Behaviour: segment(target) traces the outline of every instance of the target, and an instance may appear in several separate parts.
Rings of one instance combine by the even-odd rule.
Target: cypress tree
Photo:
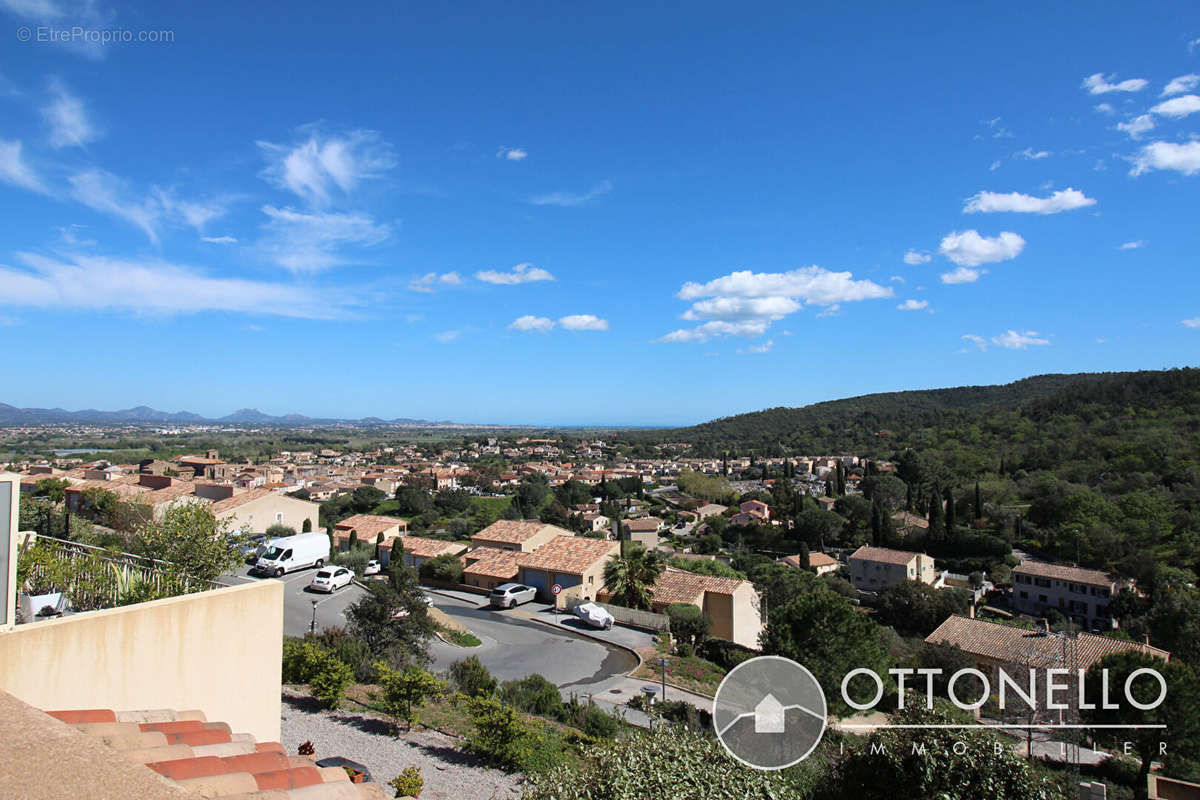
[[[928,514],[929,528],[929,539],[934,542],[939,542],[944,538],[945,532],[945,522],[941,496],[935,487],[930,493],[929,498]]]
[[[846,493],[846,473],[844,465],[839,461],[837,469],[837,492],[839,496],[844,496]]]
[[[825,483],[825,492],[827,497],[834,497],[834,489],[832,480],[827,479]]]
[[[944,492],[945,504],[945,525],[948,533],[952,533],[955,529],[957,522],[957,514],[952,487],[947,487]]]
[[[358,539],[357,530],[352,530],[349,536],[349,550],[353,551],[357,545]]]
[[[800,542],[799,558],[802,569],[811,569],[809,548],[806,542]]]
[[[911,484],[906,484],[906,489],[905,510],[912,513],[914,500],[913,491]]]
[[[974,500],[974,511],[975,519],[979,520],[983,518],[983,506],[980,485],[978,480],[975,485]]]
[[[882,543],[882,523],[880,518],[881,514],[881,507],[879,501],[877,500],[872,503],[870,521],[872,546],[880,546]]]

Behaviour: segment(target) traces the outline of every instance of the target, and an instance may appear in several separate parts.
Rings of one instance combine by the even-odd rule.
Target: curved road
[[[539,673],[562,689],[582,694],[599,689],[599,685],[628,672],[636,666],[637,659],[626,650],[514,615],[509,611],[493,610],[485,604],[433,594],[434,606],[460,622],[480,639],[482,644],[475,648],[459,648],[434,639],[430,649],[434,669],[445,670],[455,661],[475,655],[497,680],[504,681]]]

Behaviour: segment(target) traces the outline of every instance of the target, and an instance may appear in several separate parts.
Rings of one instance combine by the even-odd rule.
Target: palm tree
[[[605,566],[604,579],[614,603],[630,608],[648,610],[652,600],[652,587],[665,568],[657,553],[638,546],[632,548],[625,554],[611,558]]]

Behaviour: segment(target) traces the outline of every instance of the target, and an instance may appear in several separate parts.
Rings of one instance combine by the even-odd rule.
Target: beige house
[[[835,559],[822,552],[810,552],[809,557],[809,569],[813,570],[818,576],[836,571],[840,567],[840,563]],[[799,569],[803,568],[801,556],[797,554],[780,559],[776,562]]]
[[[722,505],[709,503],[698,507],[695,511],[698,518],[702,520],[711,516],[718,516],[724,513],[728,508]]]
[[[519,566],[526,554],[520,551],[499,549],[494,547],[480,547],[471,550],[463,555],[464,567],[463,582],[467,585],[483,589],[490,590],[502,584],[516,581],[519,573]]]
[[[349,550],[351,534],[355,534],[356,542],[373,545],[379,540],[379,534],[383,535],[382,545],[390,547],[393,539],[406,533],[407,529],[407,521],[400,519],[381,515],[357,514],[335,524],[333,532],[334,544],[337,550],[342,551]]]
[[[418,570],[424,562],[434,557],[446,554],[458,556],[467,551],[467,546],[459,543],[406,535],[398,539],[392,547],[392,553],[393,559],[399,551],[399,547],[403,547],[403,562],[405,566]]]
[[[702,609],[712,622],[711,635],[757,650],[759,635],[763,627],[759,610],[760,600],[750,581],[701,575],[673,567],[666,567],[653,587],[652,610],[662,613],[673,603],[684,603],[694,605]]]
[[[270,526],[278,524],[290,527],[298,533],[317,530],[320,506],[316,503],[286,496],[264,488],[257,488],[233,493],[229,496],[214,502],[211,508],[218,521],[232,520],[234,528],[246,527],[252,532],[265,532]]]
[[[523,552],[531,552],[559,536],[571,537],[573,533],[562,528],[537,521],[500,520],[475,534],[472,538],[472,544],[474,548],[489,547],[504,550],[513,550]]]
[[[850,579],[855,588],[864,591],[876,592],[907,580],[913,580],[932,585],[938,580],[934,559],[926,554],[867,546],[861,546],[849,557]]]
[[[519,562],[519,582],[537,589],[539,599],[546,602],[555,601],[560,608],[565,607],[567,597],[580,597],[586,600],[595,599],[597,592],[604,586],[604,568],[609,559],[620,552],[620,542],[569,536],[557,536],[521,558]],[[563,590],[558,596],[553,595],[551,590],[556,584]]]
[[[1011,604],[1017,611],[1040,616],[1052,607],[1082,626],[1098,629],[1109,629],[1117,627],[1110,608],[1111,601],[1122,585],[1113,576],[1101,571],[1071,566],[1030,561],[1023,561],[1012,570],[1013,586],[1010,595]]]
[[[663,527],[662,519],[655,517],[644,517],[627,520],[624,524],[629,532],[630,540],[641,544],[648,550],[653,550],[657,548],[659,540],[658,533]]]

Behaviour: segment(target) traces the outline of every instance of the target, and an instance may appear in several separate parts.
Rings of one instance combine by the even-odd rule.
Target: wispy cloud
[[[261,175],[268,181],[317,206],[328,206],[336,193],[347,196],[363,181],[379,177],[397,164],[390,146],[376,131],[357,130],[342,134],[323,134],[314,124],[298,129],[299,139],[290,144],[279,144],[263,141],[257,143],[268,164]]]
[[[1135,158],[1131,174],[1136,176],[1152,170],[1168,170],[1177,171],[1189,176],[1200,172],[1200,141],[1193,140],[1182,144],[1160,141],[1145,146]]]
[[[446,286],[462,284],[462,279],[456,271],[440,274],[431,272],[411,280],[409,284],[409,290],[427,293],[432,293],[438,285]]]
[[[609,330],[609,325],[608,321],[591,314],[577,314],[560,317],[558,321],[559,326],[566,330],[579,331],[605,331]]]
[[[1179,76],[1171,80],[1163,89],[1160,96],[1168,96],[1188,92],[1200,85],[1200,75],[1193,73]]]
[[[28,190],[47,195],[51,194],[50,190],[37,173],[24,158],[22,144],[19,140],[11,141],[0,139],[0,181]]]
[[[964,334],[961,338],[963,340],[973,344],[981,351],[986,351],[988,345],[987,340],[980,336],[973,334]]]
[[[149,198],[138,199],[131,196],[124,182],[110,173],[97,169],[92,169],[71,176],[69,180],[74,198],[94,210],[123,219],[141,229],[154,244],[160,240],[158,228],[163,209],[159,203]]]
[[[474,276],[477,280],[498,285],[514,285],[534,282],[555,280],[554,276],[547,270],[535,267],[528,262],[515,265],[510,272],[502,272],[494,270],[484,270],[476,272]]]
[[[229,244],[235,244],[239,241],[237,238],[230,236],[220,236],[212,237],[202,236],[200,240],[207,243],[228,245]]]
[[[56,78],[50,81],[50,101],[42,110],[43,116],[50,127],[49,144],[56,149],[67,147],[81,147],[98,138],[100,133],[90,119],[82,101],[70,92],[62,82]]]
[[[261,210],[268,218],[265,237],[258,245],[270,260],[293,272],[314,272],[353,262],[342,250],[346,247],[365,248],[380,244],[391,236],[391,227],[386,224],[378,224],[368,215],[362,212],[340,213],[316,211],[311,213],[265,205]]]
[[[1083,80],[1082,87],[1088,90],[1090,94],[1095,95],[1117,92],[1137,92],[1143,90],[1148,84],[1147,80],[1138,78],[1126,80],[1114,83],[1115,75],[1106,76],[1102,73],[1096,73]]]
[[[528,201],[534,205],[542,206],[549,205],[564,207],[572,207],[580,205],[610,192],[614,186],[610,181],[606,180],[598,184],[590,190],[582,193],[576,193],[560,191],[535,196]]]
[[[1108,103],[1099,103],[1092,108],[1097,112],[1109,115],[1115,113],[1114,107]]]
[[[441,343],[450,343],[458,340],[461,336],[461,330],[446,330],[438,333],[434,335],[435,340]]]
[[[1051,197],[1041,198],[1015,192],[1005,194],[986,191],[982,191],[968,199],[963,209],[964,213],[990,213],[1003,212],[1053,214],[1095,205],[1097,200],[1085,196],[1083,192],[1070,188],[1052,193]]]
[[[705,342],[716,337],[738,336],[745,337],[761,336],[765,333],[769,324],[769,320],[757,320],[737,322],[730,322],[719,320],[714,320],[691,329],[678,329],[667,334],[654,341],[668,343]]]
[[[1154,118],[1148,114],[1142,114],[1126,122],[1118,123],[1115,127],[1119,130],[1129,135],[1132,139],[1137,140],[1144,134],[1155,128],[1156,124]]]
[[[1196,317],[1194,318],[1186,319],[1182,321],[1183,325],[1190,328],[1200,328],[1200,317]]]
[[[940,281],[945,284],[951,285],[977,282],[982,275],[987,273],[987,269],[979,269],[960,266],[949,272],[940,274]]]
[[[910,249],[903,255],[903,260],[906,264],[916,266],[931,261],[932,256],[927,252]]]
[[[1036,151],[1031,148],[1024,148],[1026,149],[1013,154],[1013,158],[1018,158],[1024,160],[1041,160],[1047,158],[1052,155],[1050,151],[1040,150]]]
[[[1016,331],[1011,329],[1000,335],[992,337],[992,344],[1009,349],[1026,349],[1031,346],[1043,346],[1050,345],[1050,341],[1040,337],[1036,331]]]
[[[908,299],[897,306],[897,309],[905,311],[923,310],[929,307],[928,301],[924,300]]]
[[[127,260],[81,255],[62,256],[56,259],[21,252],[18,257],[29,269],[0,266],[0,306],[130,312],[147,315],[168,315],[214,311],[271,315],[313,319],[333,319],[348,315],[347,305],[337,294],[298,286],[230,278],[211,277],[196,269],[160,260]]]
[[[1200,111],[1200,96],[1193,94],[1186,94],[1169,99],[1154,106],[1149,110],[1153,113],[1178,119]]]
[[[755,345],[736,350],[740,354],[764,354],[770,352],[773,346],[773,340],[768,340],[758,345]]]
[[[497,157],[509,161],[521,161],[527,158],[528,154],[526,150],[518,147],[513,147],[501,146],[497,153]]]
[[[955,264],[965,267],[976,267],[984,264],[995,263],[1012,259],[1021,253],[1025,245],[1025,240],[1016,233],[1005,231],[994,237],[983,237],[974,229],[961,232],[953,232],[944,236],[938,251]]]
[[[36,23],[53,24],[71,30],[97,31],[113,23],[114,17],[113,13],[100,7],[96,0],[0,0],[0,9],[5,9],[23,20]],[[70,52],[95,60],[102,59],[105,55],[107,44],[98,37],[77,37],[73,35],[51,39],[52,44]]]
[[[1119,245],[1117,249],[1122,250],[1130,250],[1143,248],[1147,243],[1143,240],[1126,241]]]

